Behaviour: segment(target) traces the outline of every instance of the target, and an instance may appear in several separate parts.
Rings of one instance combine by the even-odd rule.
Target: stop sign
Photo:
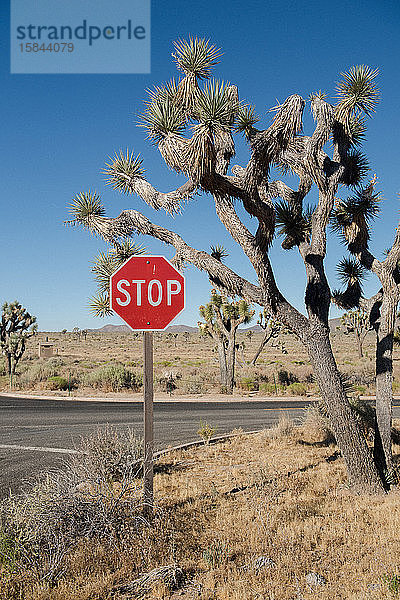
[[[164,256],[132,256],[110,277],[110,307],[134,330],[163,330],[185,307],[185,279]]]

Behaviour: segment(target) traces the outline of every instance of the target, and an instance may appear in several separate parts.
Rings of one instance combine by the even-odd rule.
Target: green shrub
[[[59,376],[48,377],[46,387],[50,390],[66,390],[68,389],[70,384],[69,384],[68,380],[63,377]]]
[[[213,427],[206,421],[203,421],[201,418],[200,421],[199,428],[197,432],[199,436],[203,439],[204,443],[207,445],[209,444],[210,440],[216,433],[218,428],[217,426]]]
[[[142,376],[139,375],[127,369],[123,365],[117,364],[109,364],[96,369],[91,373],[85,374],[83,381],[85,385],[97,389],[101,389],[105,391],[120,391],[124,389],[131,389],[138,392],[142,384]]]
[[[268,394],[275,394],[276,392],[276,388],[274,383],[270,383],[266,382],[267,383],[260,383],[259,388],[260,391],[265,393]]]
[[[21,386],[26,388],[33,387],[41,382],[46,382],[51,377],[59,376],[60,367],[64,366],[64,361],[60,358],[54,357],[47,359],[38,361],[24,370],[20,375],[19,379],[19,383]]]
[[[307,384],[299,382],[295,382],[287,386],[286,391],[289,395],[294,395],[305,396],[307,393],[308,388]]]
[[[254,378],[250,377],[245,377],[240,380],[236,384],[238,388],[243,389],[249,391],[257,391],[259,388],[259,383]]]

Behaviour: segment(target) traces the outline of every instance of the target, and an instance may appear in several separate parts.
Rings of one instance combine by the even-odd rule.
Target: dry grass
[[[10,576],[4,572],[0,598],[7,600],[22,598],[29,600],[89,600],[133,598],[111,591],[136,579],[140,574],[176,562],[186,573],[188,588],[172,593],[159,583],[144,596],[149,599],[252,600],[308,600],[314,598],[330,600],[379,600],[400,597],[399,539],[400,495],[395,491],[384,497],[354,497],[347,488],[344,466],[334,447],[305,440],[304,430],[282,421],[276,429],[249,436],[241,434],[227,442],[168,454],[160,461],[155,478],[155,492],[158,508],[154,523],[125,533],[117,544],[108,545],[94,541],[83,542],[70,553],[65,574],[55,587],[29,582],[29,575]],[[311,588],[305,575],[314,571],[326,579],[326,585]],[[271,559],[270,565],[256,570],[255,560],[261,556]]]

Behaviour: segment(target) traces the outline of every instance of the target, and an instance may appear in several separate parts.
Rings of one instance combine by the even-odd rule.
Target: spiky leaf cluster
[[[345,310],[349,310],[353,308],[358,307],[360,299],[362,295],[362,284],[365,277],[365,272],[363,267],[355,259],[344,257],[339,263],[336,270],[339,279],[342,283],[346,287],[344,291],[336,290],[332,291],[332,300],[336,305]]]
[[[304,241],[309,241],[311,230],[311,220],[313,208],[307,207],[302,212],[295,206],[286,201],[282,200],[275,204],[275,209],[277,232],[279,235],[286,236],[281,246],[285,249],[290,249]]]
[[[230,255],[228,253],[222,245],[218,244],[211,246],[210,251],[210,255],[214,258],[220,262],[224,262],[222,261]]]
[[[358,186],[370,170],[368,159],[363,153],[355,149],[351,149],[342,160],[345,167],[344,171],[340,179],[340,183],[350,187]]]
[[[135,156],[133,152],[126,148],[126,153],[121,150],[115,153],[114,157],[110,157],[110,162],[106,163],[106,167],[103,172],[108,176],[107,181],[113,188],[127,194],[131,192],[131,184],[134,179],[143,178],[145,171],[142,166],[143,160],[139,157],[141,155]]]
[[[105,215],[105,210],[100,197],[96,191],[92,192],[90,190],[86,193],[83,192],[76,195],[69,206],[69,212],[74,218],[69,223],[78,223],[89,230],[91,227],[92,220]]]
[[[341,74],[343,78],[337,85],[337,96],[339,100],[336,107],[337,117],[349,117],[356,112],[364,112],[368,117],[374,111],[379,99],[379,91],[376,85],[375,80],[379,72],[378,69],[372,70],[369,66],[363,65],[352,66],[350,70]]]
[[[110,299],[108,293],[103,293],[99,292],[95,295],[89,299],[89,306],[90,312],[94,317],[104,318],[113,315],[113,311],[110,307]]]
[[[220,61],[216,60],[221,56],[221,51],[211,44],[209,40],[194,37],[187,40],[180,39],[174,42],[175,51],[172,55],[176,62],[178,69],[182,71],[185,75],[192,75],[199,79],[208,79],[212,68]]]
[[[368,246],[370,223],[379,213],[381,197],[379,193],[375,193],[372,182],[367,188],[358,188],[353,196],[345,200],[341,200],[336,202],[331,218],[332,230],[340,234],[351,252],[355,253]]]
[[[214,80],[207,82],[202,92],[198,97],[196,108],[197,113],[196,118],[200,122],[211,132],[228,131],[232,125],[239,109],[239,103],[234,93],[235,88],[228,83],[212,79]]]
[[[259,121],[259,118],[255,112],[255,107],[250,105],[242,105],[239,109],[238,113],[236,117],[236,124],[235,129],[239,132],[243,132],[247,138],[249,137],[253,129],[255,124]]]
[[[157,144],[169,134],[180,135],[186,126],[186,116],[182,106],[177,103],[173,97],[169,95],[165,95],[157,98],[152,102],[148,102],[145,110],[140,117],[138,124],[146,129],[148,133],[148,137]]]
[[[352,258],[344,257],[338,264],[336,269],[338,278],[344,285],[349,286],[357,284],[357,283],[361,285],[365,278],[365,271],[363,267],[359,263],[356,259]]]

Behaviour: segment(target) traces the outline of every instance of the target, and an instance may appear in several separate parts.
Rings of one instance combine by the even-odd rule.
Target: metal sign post
[[[153,396],[153,333],[146,330],[143,334],[143,348],[144,364],[143,368],[144,402],[144,459],[143,468],[144,482],[143,489],[144,511],[146,515],[151,515],[153,511]]]

